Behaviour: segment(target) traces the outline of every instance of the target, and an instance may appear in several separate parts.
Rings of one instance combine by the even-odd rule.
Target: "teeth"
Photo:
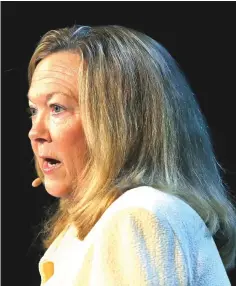
[[[48,166],[53,167],[59,164],[61,163],[52,163],[52,165],[49,161],[48,164]]]

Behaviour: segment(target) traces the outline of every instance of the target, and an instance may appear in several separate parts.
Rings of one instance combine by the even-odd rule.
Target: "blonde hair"
[[[150,186],[180,198],[190,205],[201,217],[212,234],[226,269],[235,268],[236,246],[236,213],[228,187],[222,180],[220,172],[223,169],[217,161],[212,147],[209,128],[196,100],[184,76],[173,59],[164,47],[148,36],[128,28],[117,26],[75,27],[49,31],[41,39],[31,59],[29,66],[29,84],[38,62],[54,52],[70,51],[79,54],[83,63],[79,68],[80,80],[78,97],[81,108],[81,118],[88,146],[88,163],[83,174],[83,186],[81,190],[73,181],[73,200],[61,199],[59,206],[54,214],[44,225],[44,244],[46,249],[61,231],[72,221],[77,226],[79,239],[83,240],[107,208],[121,195],[127,190],[140,185]],[[35,159],[36,172],[43,181],[43,175]]]

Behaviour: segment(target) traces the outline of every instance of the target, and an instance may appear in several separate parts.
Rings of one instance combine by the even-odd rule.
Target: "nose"
[[[46,122],[46,118],[41,118],[39,117],[32,122],[32,127],[30,130],[28,134],[29,139],[32,141],[48,141],[48,143],[51,139],[50,138],[50,134],[47,121]]]

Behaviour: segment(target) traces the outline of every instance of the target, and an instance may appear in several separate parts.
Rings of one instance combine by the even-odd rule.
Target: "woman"
[[[33,185],[43,182],[48,194],[59,198],[59,208],[44,226],[44,244],[46,251],[39,264],[39,268],[43,285],[231,285],[225,271],[235,266],[236,249],[235,210],[230,200],[230,195],[221,179],[219,165],[214,155],[205,120],[189,86],[173,59],[163,47],[145,34],[119,26],[108,26],[94,27],[80,26],[50,31],[43,36],[32,57],[29,66],[29,104],[32,117],[32,127],[29,134],[35,158],[35,166],[39,177]]]

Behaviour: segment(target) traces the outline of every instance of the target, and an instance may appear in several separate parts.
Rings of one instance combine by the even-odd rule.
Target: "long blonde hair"
[[[143,33],[119,26],[99,26],[95,27],[75,26],[74,27],[48,31],[41,39],[30,61],[28,75],[30,84],[33,73],[38,63],[50,54],[62,51],[69,51],[79,54],[82,60],[79,70],[80,79],[78,98],[81,109],[81,117],[88,146],[88,163],[84,171],[83,190],[73,182],[73,200],[61,199],[58,208],[52,217],[44,223],[44,247],[48,247],[59,233],[72,221],[77,227],[79,239],[83,240],[107,208],[121,195],[127,190],[136,186],[147,185],[176,196],[188,203],[201,217],[209,229],[215,241],[226,269],[235,268],[236,246],[236,212],[228,186],[223,182],[220,173],[223,169],[217,161],[212,145],[209,128],[187,81],[174,60],[162,45]],[[36,172],[43,181],[43,175],[35,159]]]

